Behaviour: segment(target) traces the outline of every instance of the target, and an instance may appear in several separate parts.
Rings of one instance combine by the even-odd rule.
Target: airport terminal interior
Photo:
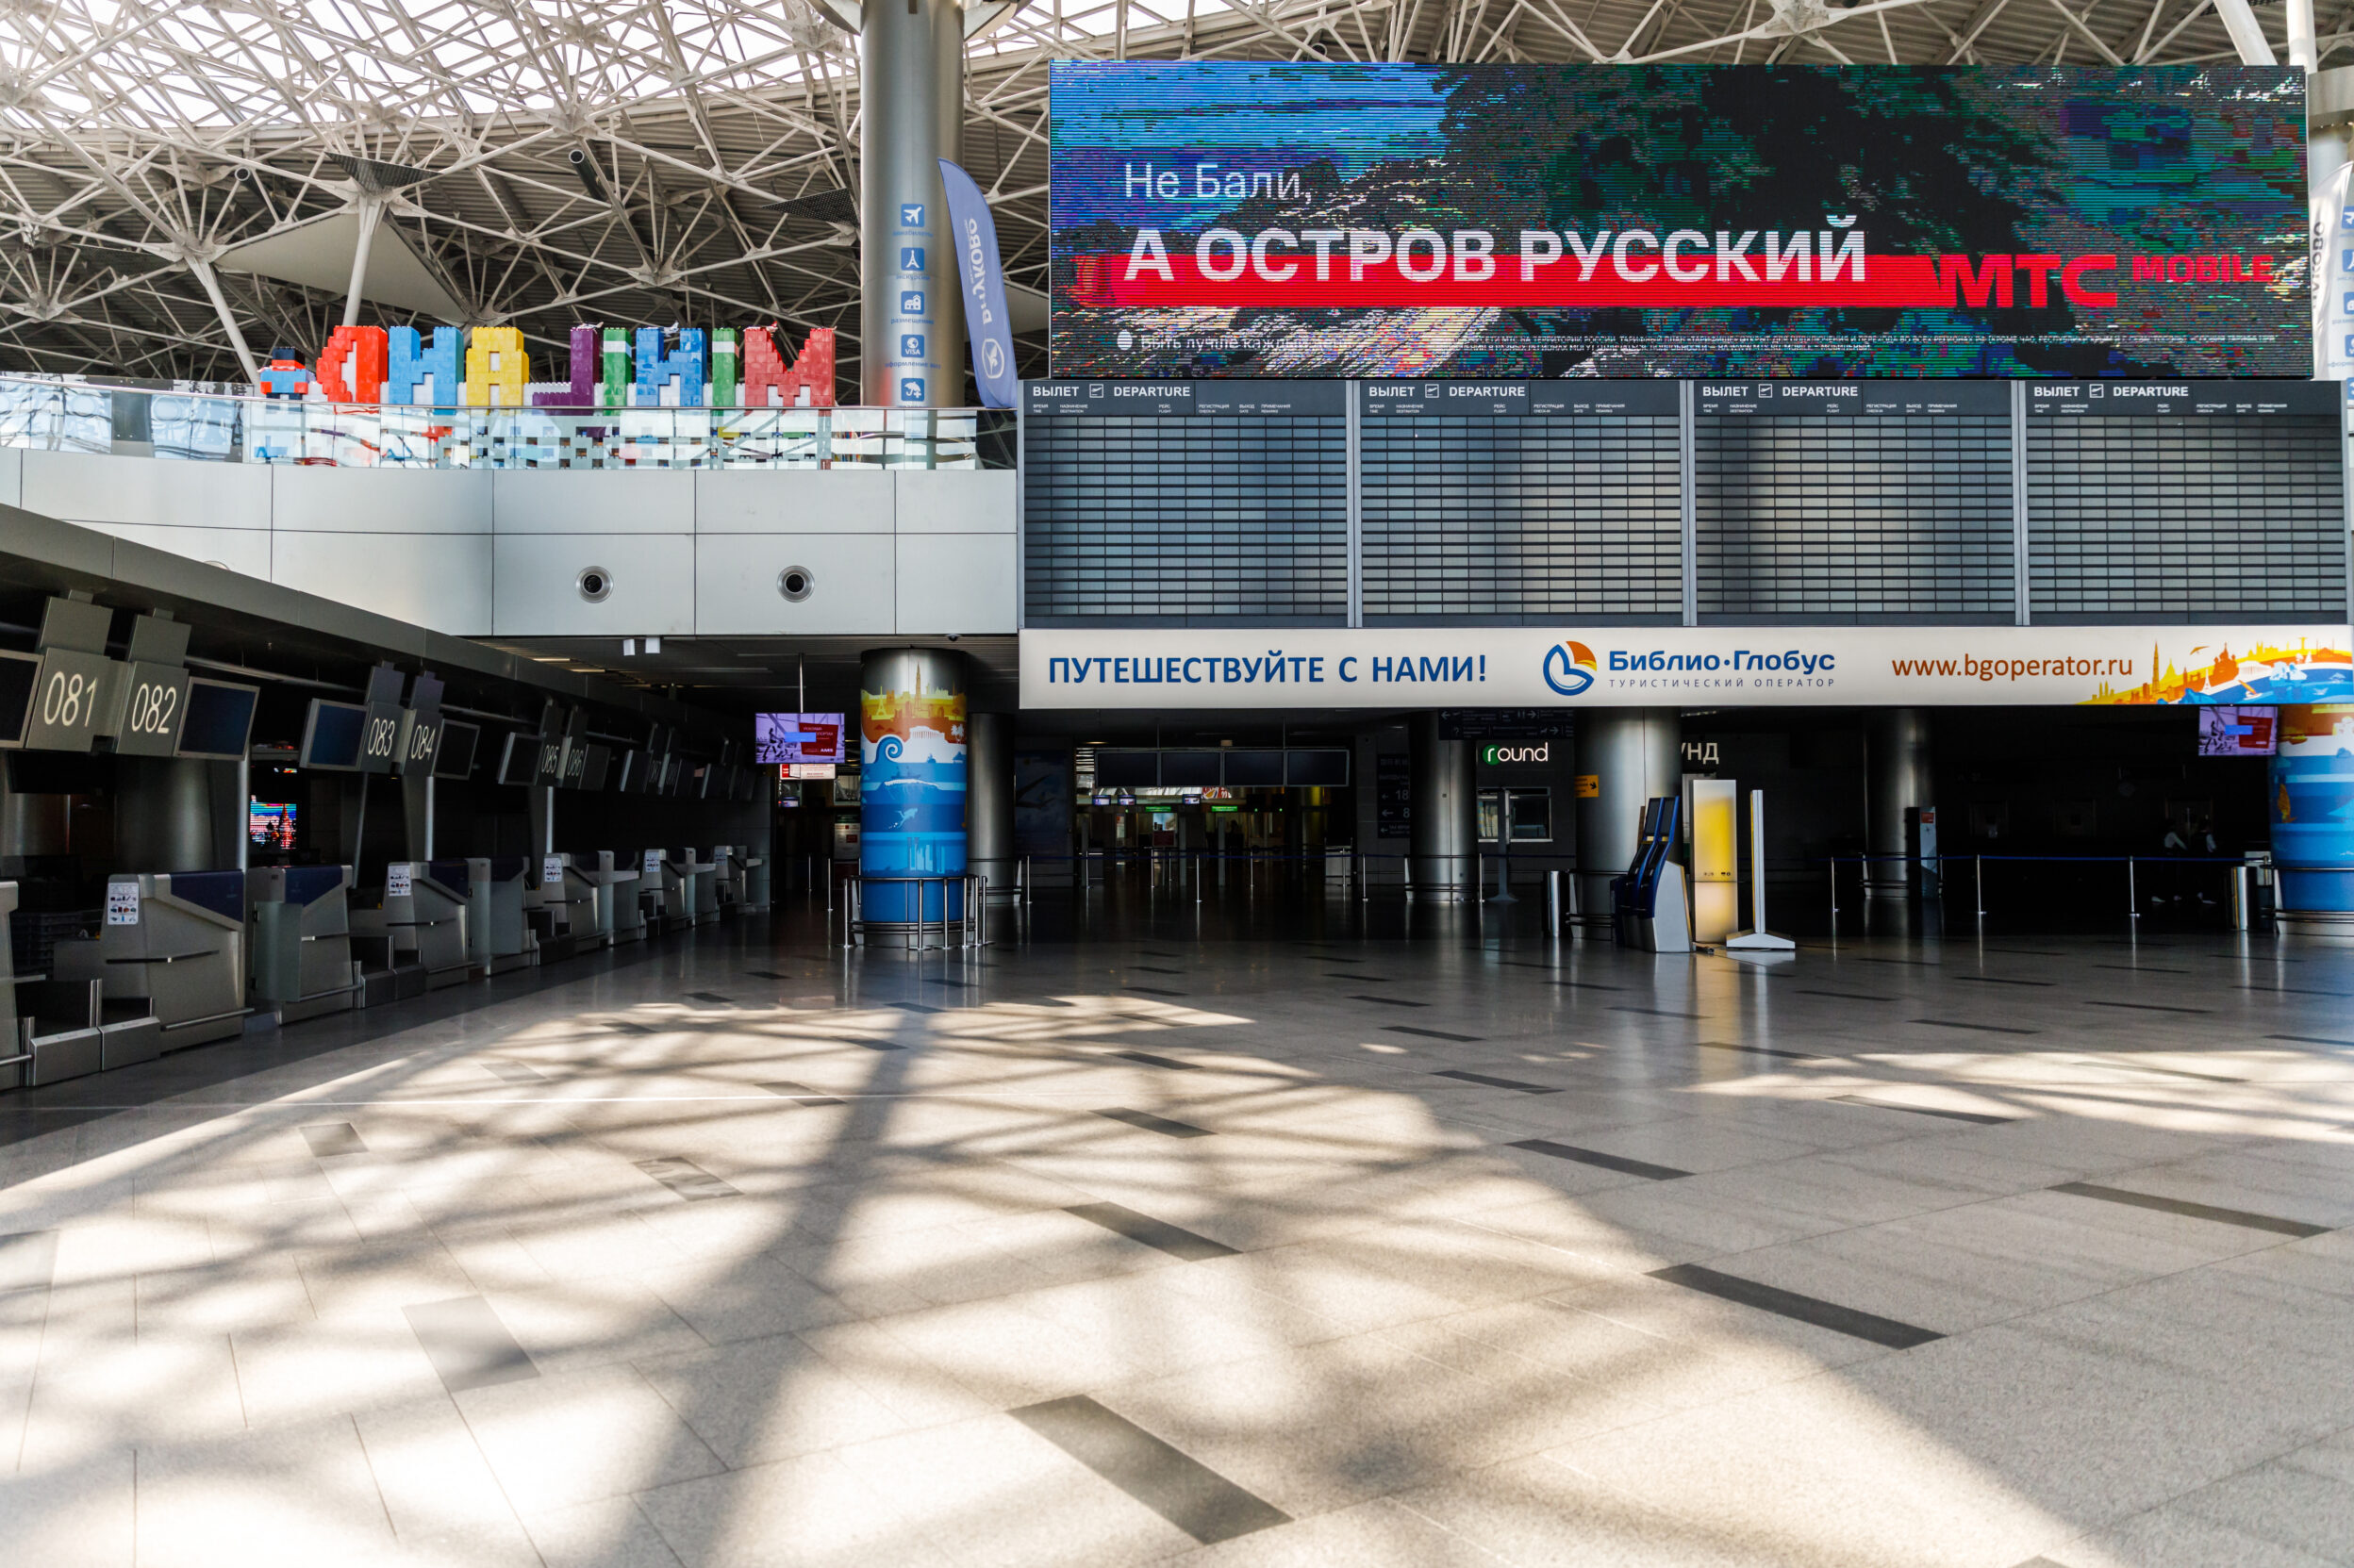
[[[2354,17],[2298,0],[904,0],[340,7],[41,0],[0,11],[0,1568],[2354,1568]]]

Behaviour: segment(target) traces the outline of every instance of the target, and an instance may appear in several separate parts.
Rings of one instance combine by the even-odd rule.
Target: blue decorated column
[[[2279,867],[2278,910],[2286,922],[2323,925],[2354,925],[2354,704],[2318,704],[2279,708],[2279,749],[2270,765],[2270,813],[2273,853]]]
[[[918,917],[915,886],[887,879],[916,876],[962,876],[967,867],[968,740],[964,655],[943,649],[870,650],[863,656],[860,697],[861,819],[860,862],[864,918],[873,927],[911,925]],[[931,922],[962,920],[961,887],[924,887],[921,918]]]

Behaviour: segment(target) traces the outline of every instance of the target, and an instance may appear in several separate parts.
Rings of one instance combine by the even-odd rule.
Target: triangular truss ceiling
[[[370,319],[512,322],[551,349],[576,322],[836,326],[846,371],[857,360],[854,191],[858,99],[854,41],[804,0],[522,0],[496,7],[449,0],[328,6],[282,0],[7,0],[0,4],[0,368],[226,380],[236,373],[225,333],[189,260],[219,259],[221,282],[250,342],[318,344],[341,316],[356,200],[385,199]],[[992,2],[970,36],[965,162],[992,198],[1011,280],[1036,290],[1045,280],[1047,62],[1103,58],[1894,62],[1920,64],[2238,60],[2264,47],[2287,58],[2286,7],[2236,0],[1035,0],[1000,13]],[[355,180],[355,158],[434,174],[385,196]],[[2319,13],[2320,63],[2345,58],[2351,8]],[[1025,371],[1043,357],[1026,336]]]
[[[295,285],[320,295],[340,295],[348,288],[361,226],[357,211],[346,209],[232,246],[215,257],[215,266],[225,272],[247,272]],[[372,241],[361,297],[368,304],[436,321],[458,324],[466,319],[466,309],[416,255],[395,223],[378,223]]]

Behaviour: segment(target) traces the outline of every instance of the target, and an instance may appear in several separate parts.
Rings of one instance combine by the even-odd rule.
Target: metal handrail
[[[934,945],[922,940],[927,931],[937,924],[940,933],[939,949],[987,946],[986,876],[971,873],[942,873],[930,875],[889,875],[859,874],[847,879],[841,947],[846,949],[866,945],[866,919],[863,914],[863,889],[866,883],[909,884],[916,886],[916,919],[905,927],[906,951],[932,950]],[[960,940],[951,945],[948,887],[951,883],[957,884],[963,911],[958,920]],[[924,885],[935,883],[941,887],[940,916],[937,921],[925,917]]]

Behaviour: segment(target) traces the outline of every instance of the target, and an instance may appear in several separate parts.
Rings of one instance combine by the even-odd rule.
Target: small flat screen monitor
[[[31,711],[41,663],[39,655],[0,652],[0,746],[13,747],[22,743]]]
[[[199,678],[191,679],[185,716],[175,755],[218,760],[245,759],[259,694],[258,687]],[[356,725],[350,734],[355,763],[359,733]]]
[[[622,751],[618,760],[615,785],[617,792],[623,794],[639,794],[645,792],[650,758],[646,752],[635,750]]]
[[[2271,756],[2278,751],[2278,707],[2256,705],[2203,705],[2197,708],[2198,727],[2198,756]]]
[[[267,802],[256,800],[249,802],[249,838],[252,846],[290,853],[294,848],[298,809],[294,802]]]
[[[1223,784],[1228,786],[1279,786],[1285,784],[1285,754],[1282,751],[1233,749],[1225,751],[1223,758]]]
[[[1335,749],[1293,749],[1285,753],[1285,782],[1287,785],[1336,787],[1347,785],[1349,782],[1351,754],[1347,750]]]
[[[367,712],[363,705],[313,700],[309,705],[298,765],[305,769],[357,771]]]
[[[588,743],[585,749],[585,758],[578,785],[581,789],[590,791],[604,791],[608,784],[612,759],[610,750],[602,744]]]
[[[537,781],[541,743],[536,734],[517,733],[506,735],[497,775],[497,783],[506,785],[531,785]]]
[[[445,719],[432,771],[434,777],[459,780],[471,778],[481,734],[479,726]]]
[[[824,763],[840,764],[843,760],[843,715],[839,713],[766,713],[754,715],[754,763],[775,765]]]

